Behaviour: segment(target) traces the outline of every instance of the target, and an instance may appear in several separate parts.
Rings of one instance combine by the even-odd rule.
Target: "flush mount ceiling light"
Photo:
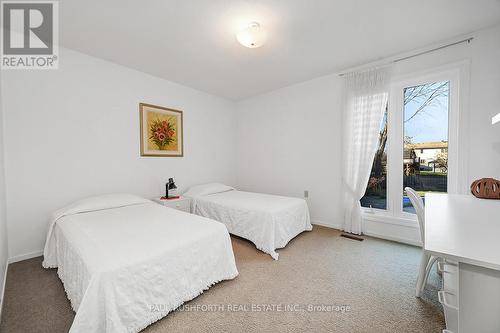
[[[250,22],[247,27],[239,32],[236,37],[240,44],[246,47],[251,48],[256,48],[262,46],[265,42],[266,38],[266,34],[258,22]]]

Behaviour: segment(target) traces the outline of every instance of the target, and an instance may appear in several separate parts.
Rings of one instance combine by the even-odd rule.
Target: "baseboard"
[[[1,322],[3,310],[4,297],[5,293],[6,282],[8,267],[9,266],[8,259],[5,264],[5,270],[4,274],[3,283],[0,296],[0,322]]]
[[[389,217],[363,216],[363,232],[365,235],[388,240],[421,247],[419,226],[417,222],[412,220],[405,220],[399,221],[396,219]]]
[[[405,244],[421,247],[422,246],[421,242],[410,239],[398,237],[391,236],[386,234],[381,234],[370,232],[363,232],[363,235],[386,240],[392,241]]]
[[[311,223],[315,225],[317,225],[334,229],[339,230],[341,230],[342,226],[341,224],[335,223],[327,223],[323,221],[317,220],[311,220]]]
[[[362,233],[364,235],[376,238],[392,241],[420,247],[422,246],[421,242],[413,239],[402,237],[394,236],[390,234],[383,233],[379,233],[371,231],[367,232],[366,231]],[[323,221],[317,220],[312,220],[311,222],[312,224],[330,228],[340,230],[342,230],[342,225],[338,223],[327,223]],[[408,227],[413,228],[412,225]]]
[[[9,264],[25,260],[40,256],[43,254],[43,250],[38,250],[40,251],[36,251],[20,255],[19,255],[9,258],[8,262]]]

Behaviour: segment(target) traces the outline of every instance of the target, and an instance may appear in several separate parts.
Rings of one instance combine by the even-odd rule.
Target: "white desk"
[[[460,333],[500,332],[500,200],[490,200],[478,199],[470,195],[450,195],[428,194],[425,199],[425,249],[429,251],[434,255],[459,262],[459,286],[458,290],[459,314],[459,329]]]

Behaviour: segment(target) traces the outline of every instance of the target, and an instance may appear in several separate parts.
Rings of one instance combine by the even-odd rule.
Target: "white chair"
[[[438,257],[433,256],[425,250],[425,208],[424,203],[421,197],[410,187],[406,187],[405,189],[408,196],[410,200],[416,211],[417,219],[418,220],[421,237],[423,248],[421,260],[417,282],[416,287],[416,296],[419,297],[421,296],[426,284],[429,273],[433,265],[438,258]]]

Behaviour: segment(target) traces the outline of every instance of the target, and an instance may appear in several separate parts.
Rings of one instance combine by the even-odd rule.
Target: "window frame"
[[[468,101],[469,81],[469,61],[464,61],[423,72],[414,73],[404,76],[395,77],[390,86],[390,94],[388,104],[388,138],[386,150],[387,156],[387,200],[386,209],[362,207],[363,222],[374,221],[382,223],[393,224],[418,228],[417,218],[415,214],[404,212],[402,200],[403,194],[403,171],[401,166],[403,159],[403,137],[404,131],[403,116],[403,89],[407,87],[424,84],[432,82],[449,81],[448,148],[448,193],[466,193],[467,185],[466,173],[467,169],[466,160],[467,150],[466,145],[467,139],[465,135],[467,122],[462,121],[465,117],[465,107]],[[392,170],[399,170],[393,173]]]

